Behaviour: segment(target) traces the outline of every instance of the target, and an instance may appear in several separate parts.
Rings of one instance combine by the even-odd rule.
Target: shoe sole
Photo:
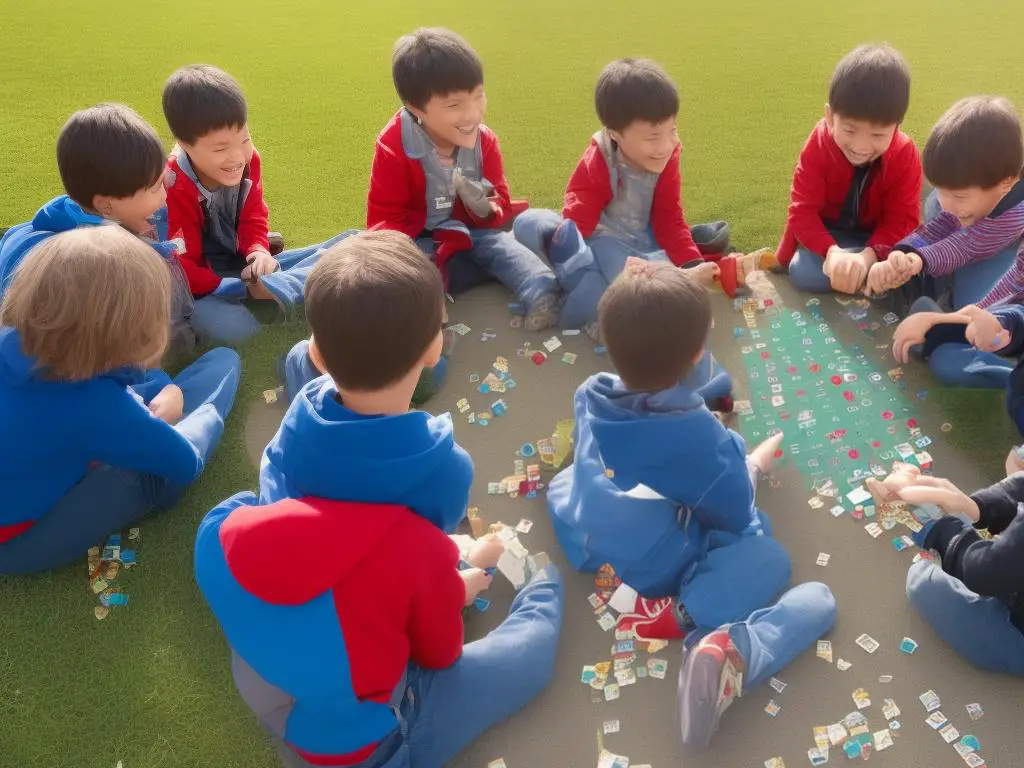
[[[718,696],[724,662],[720,665],[711,653],[697,653],[690,663],[684,664],[680,674],[679,713],[683,745],[692,749],[702,749],[707,747],[718,725],[719,718],[718,707]]]

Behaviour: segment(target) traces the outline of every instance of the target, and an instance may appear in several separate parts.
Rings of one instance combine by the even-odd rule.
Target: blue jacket
[[[455,442],[450,414],[436,417],[418,410],[395,416],[363,416],[338,403],[338,389],[328,375],[308,383],[293,400],[278,431],[265,450],[260,471],[259,503],[265,505],[287,498],[318,497],[345,501],[403,505],[448,533],[453,532],[466,513],[474,469],[469,455]]]
[[[742,438],[716,420],[697,393],[681,385],[655,393],[629,391],[617,375],[603,373],[589,378],[575,393],[576,436],[574,464],[557,475],[549,485],[548,502],[555,530],[571,564],[579,570],[594,571],[607,562],[625,582],[647,598],[678,594],[680,584],[706,552],[715,530],[729,536],[765,534],[760,513],[755,507]]]
[[[36,366],[36,361],[22,352],[20,335],[12,328],[0,328],[0,486],[3,490],[3,501],[0,505],[0,534],[4,527],[38,520],[84,477],[93,461],[131,470],[161,476],[183,486],[195,480],[204,465],[196,448],[176,429],[152,415],[144,403],[171,381],[164,372],[121,369],[81,382],[46,380]]]

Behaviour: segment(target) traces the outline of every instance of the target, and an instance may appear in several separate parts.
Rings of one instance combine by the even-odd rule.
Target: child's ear
[[[622,134],[619,132],[611,129],[607,129],[608,136],[617,144],[622,144]]]
[[[113,217],[112,197],[98,194],[94,196],[91,202],[91,210],[98,212],[102,215],[108,217]]]
[[[425,117],[425,113],[424,110],[418,108],[407,102],[403,102],[404,107],[415,117],[418,122],[422,122]]]
[[[1020,177],[1009,177],[1001,182],[1000,181],[999,188],[1001,195],[1005,195],[1020,181]]]

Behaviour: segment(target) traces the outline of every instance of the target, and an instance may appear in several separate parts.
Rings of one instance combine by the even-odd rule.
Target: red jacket
[[[800,154],[793,178],[787,224],[776,254],[779,263],[787,267],[797,248],[802,246],[823,257],[836,242],[826,228],[825,222],[838,220],[853,177],[854,167],[840,150],[823,118],[814,128]],[[859,215],[861,227],[872,232],[866,244],[876,252],[879,259],[885,259],[892,247],[920,225],[921,195],[923,172],[917,148],[907,135],[897,129],[888,148],[877,161],[878,167],[872,170],[861,200]]]
[[[181,239],[184,243],[184,250],[177,253],[193,295],[201,296],[211,293],[219,287],[222,278],[209,267],[202,252],[202,233],[205,225],[201,194],[197,186],[195,175],[183,150],[176,148],[168,159],[165,183],[167,194],[168,226],[170,239]],[[255,150],[242,178],[251,181],[251,186],[243,202],[239,216],[237,234],[237,251],[242,259],[258,249],[269,252],[268,231],[268,208],[264,199],[260,156]]]
[[[702,257],[694,242],[684,216],[681,204],[681,178],[680,167],[681,147],[677,146],[656,184],[650,217],[650,223],[655,239],[674,264],[678,266]],[[574,221],[584,238],[590,238],[597,227],[601,214],[613,198],[608,163],[595,137],[585,152],[569,180],[564,198],[563,217]]]

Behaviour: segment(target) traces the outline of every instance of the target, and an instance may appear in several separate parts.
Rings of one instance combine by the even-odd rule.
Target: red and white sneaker
[[[685,637],[685,633],[679,626],[674,614],[672,598],[649,599],[637,596],[632,612],[620,614],[618,629],[623,630],[632,629],[638,640],[673,640]]]
[[[678,704],[682,739],[684,746],[693,749],[703,749],[708,745],[719,724],[722,713],[741,695],[745,663],[731,640],[728,629],[721,628],[710,633],[688,652],[679,675]]]

